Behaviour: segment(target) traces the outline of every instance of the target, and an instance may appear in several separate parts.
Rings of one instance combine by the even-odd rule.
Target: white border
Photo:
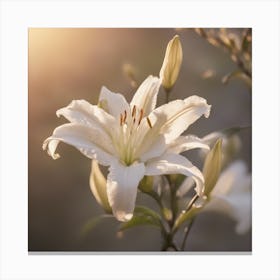
[[[0,279],[154,279],[279,279],[279,203],[279,56],[279,1],[126,1],[11,1],[1,1],[1,194],[1,200]],[[184,255],[153,256],[147,255],[120,256],[110,255],[105,256],[97,255],[28,255],[27,248],[27,68],[27,27],[205,27],[253,27],[253,79],[253,207],[253,255]]]

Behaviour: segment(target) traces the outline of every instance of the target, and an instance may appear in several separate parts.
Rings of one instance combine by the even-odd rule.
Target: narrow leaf
[[[132,228],[136,226],[147,225],[153,226],[157,228],[162,228],[161,217],[156,212],[149,208],[142,206],[136,206],[134,212],[132,219],[128,221],[121,224],[119,230],[122,231]]]
[[[84,225],[83,225],[80,232],[80,236],[83,238],[85,238],[89,233],[91,231],[101,222],[107,218],[114,218],[114,216],[109,214],[104,214],[99,216],[89,219]]]

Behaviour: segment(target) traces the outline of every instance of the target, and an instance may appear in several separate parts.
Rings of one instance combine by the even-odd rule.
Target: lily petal
[[[186,151],[197,148],[208,150],[210,149],[208,145],[201,139],[200,138],[193,135],[189,135],[187,136],[180,136],[171,143],[170,144],[168,148],[168,151],[173,153],[177,153],[179,154]]]
[[[250,229],[251,225],[251,193],[249,192],[243,192],[245,193],[233,194],[231,195],[226,197],[225,201],[229,201],[227,202],[232,206],[233,210],[231,213],[232,218],[236,220],[237,222],[236,227],[235,229],[237,233],[242,234],[246,232]]]
[[[132,218],[134,209],[137,192],[138,185],[140,181],[144,176],[145,171],[145,167],[143,163],[136,163],[129,166],[125,166],[115,160],[111,165],[109,169],[109,173],[107,179],[107,191],[109,202],[112,208],[114,216],[120,221],[127,221]]]
[[[192,164],[189,160],[184,157],[180,155],[174,154],[165,154],[147,163],[145,175],[150,176],[165,174],[182,174],[188,176],[192,176],[196,184],[195,189],[199,196],[203,196],[204,181],[204,177],[200,170]]]
[[[143,162],[145,162],[153,158],[155,158],[161,156],[166,150],[166,145],[165,138],[161,135],[157,137],[156,142],[155,139],[153,142],[149,143],[149,140],[154,140],[150,137],[145,138],[145,143],[142,143],[141,148],[139,151],[140,160]]]
[[[222,172],[212,192],[212,195],[225,195],[232,192],[238,193],[243,191],[247,189],[250,185],[251,176],[247,174],[247,168],[246,164],[242,161],[240,160],[236,160],[238,161],[233,162],[226,170]]]
[[[160,133],[164,134],[166,139],[167,143],[170,143],[179,136],[193,123],[199,118],[203,115],[208,118],[211,106],[207,104],[206,99],[196,96],[192,96],[182,100],[178,100],[172,101],[157,108],[149,115],[150,120],[154,123],[159,122],[161,126]]]
[[[228,215],[237,222],[235,229],[238,234],[244,234],[250,229],[251,225],[251,194],[248,192],[243,194],[224,196],[216,196],[211,199],[205,206],[201,211],[213,211]]]
[[[176,193],[176,194],[178,197],[182,197],[190,191],[193,187],[195,183],[192,177],[187,177],[182,183],[178,189]]]
[[[242,161],[238,160],[233,163],[221,174],[219,179],[216,185],[211,193],[211,198],[209,202],[205,206],[203,210],[210,210],[228,214],[231,217],[237,222],[236,228],[236,232],[240,234],[244,233],[250,229],[251,225],[251,175],[247,173],[247,169],[246,164]]]
[[[149,75],[145,80],[140,86],[136,92],[131,102],[131,107],[132,109],[135,105],[140,111],[142,108],[143,112],[143,116],[146,116],[154,109],[156,105],[157,96],[161,82],[159,78]]]
[[[63,116],[70,122],[90,127],[96,128],[105,129],[110,135],[111,131],[108,127],[116,127],[116,120],[110,115],[96,105],[92,105],[88,102],[84,100],[73,100],[69,105],[65,107],[60,109],[56,111],[57,116]]]
[[[104,86],[101,88],[101,92],[99,98],[99,103],[103,109],[113,116],[118,120],[119,120],[120,115],[124,113],[125,109],[128,114],[130,109],[129,105],[123,95],[116,93],[112,92]]]
[[[44,150],[48,148],[48,153],[55,159],[59,158],[59,155],[55,152],[58,145],[60,141],[66,143],[75,147],[82,153],[86,156],[92,159],[97,159],[100,164],[105,165],[110,165],[110,162],[113,160],[115,152],[111,141],[107,134],[103,131],[97,128],[92,128],[90,129],[86,126],[78,124],[73,123],[69,123],[60,126],[55,129],[52,136],[46,139],[43,144],[43,148]]]

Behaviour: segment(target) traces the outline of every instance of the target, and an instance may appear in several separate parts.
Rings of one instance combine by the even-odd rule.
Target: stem
[[[166,97],[166,103],[168,103],[170,98],[170,96],[171,88],[169,89],[165,89]]]
[[[191,220],[189,224],[185,229],[185,233],[183,241],[180,249],[182,250],[180,251],[184,251],[185,246],[186,242],[187,239],[191,229],[195,220],[195,218],[191,219]]]
[[[176,245],[173,240],[174,234],[172,231],[176,218],[177,212],[177,206],[176,193],[176,189],[174,184],[168,175],[166,175],[165,178],[168,184],[170,192],[170,206],[172,214],[171,220],[166,220],[167,223],[169,227],[169,231],[166,235],[166,231],[165,233],[163,233],[164,242],[161,249],[162,251],[166,251],[170,248],[171,248],[176,251],[180,251],[180,250]]]
[[[170,233],[168,234],[167,235],[165,241],[161,249],[161,251],[167,251],[168,248],[172,248],[176,251],[180,251],[180,250],[176,245],[173,240],[173,237],[171,233]]]
[[[191,210],[192,207],[196,201],[199,197],[197,194],[195,194],[188,204],[185,211],[188,212],[190,210]],[[175,234],[178,230],[179,228],[177,227],[173,227],[172,230],[172,234],[175,235]]]
[[[170,206],[172,214],[172,218],[170,222],[169,220],[170,231],[171,230],[174,224],[176,219],[175,220],[177,213],[177,206],[176,193],[176,189],[174,184],[171,180],[169,176],[170,175],[167,175],[165,176],[168,182],[170,193]]]
[[[193,205],[199,197],[198,194],[195,194],[193,198],[192,198],[187,206],[185,211],[187,212],[188,211],[192,208]]]
[[[160,198],[158,194],[154,191],[147,192],[143,191],[142,192],[148,195],[154,199],[157,203],[161,210],[162,209],[164,208],[164,207]]]

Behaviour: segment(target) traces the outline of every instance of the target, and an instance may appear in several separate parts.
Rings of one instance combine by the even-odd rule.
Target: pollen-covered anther
[[[152,125],[150,120],[148,116],[146,119],[147,119],[147,122],[150,128],[152,128]]]
[[[132,117],[134,117],[136,113],[136,105],[134,105],[133,108],[132,113]]]
[[[139,126],[143,117],[143,114],[144,112],[142,108],[140,111],[140,118],[139,116],[138,126]]]
[[[121,113],[120,115],[120,126],[124,125],[123,124],[123,117]]]
[[[127,111],[125,110],[124,112],[123,123],[127,122],[126,121],[127,115]]]

